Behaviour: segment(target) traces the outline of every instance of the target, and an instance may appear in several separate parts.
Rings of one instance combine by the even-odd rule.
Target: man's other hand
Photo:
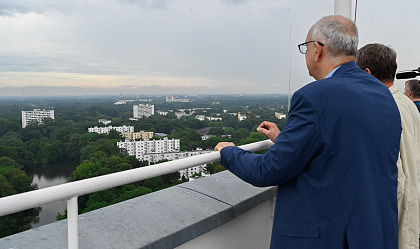
[[[257,131],[266,136],[273,142],[275,142],[276,137],[280,134],[280,131],[276,124],[271,122],[265,121],[261,123],[257,129]]]

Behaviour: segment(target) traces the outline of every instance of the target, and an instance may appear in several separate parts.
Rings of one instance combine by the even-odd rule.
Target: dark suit
[[[414,101],[414,102],[416,106],[420,113],[420,101]]]
[[[245,181],[257,186],[267,186],[278,185],[278,190],[272,235],[271,248],[296,249],[314,248],[321,249],[337,249],[341,248],[372,249],[398,248],[397,185],[397,168],[396,163],[399,151],[401,128],[399,112],[391,93],[383,83],[359,69],[353,61],[341,66],[331,78],[316,81],[301,88],[293,96],[288,120],[281,134],[277,137],[273,146],[263,155],[255,154],[233,146],[222,148],[221,153],[223,166]]]

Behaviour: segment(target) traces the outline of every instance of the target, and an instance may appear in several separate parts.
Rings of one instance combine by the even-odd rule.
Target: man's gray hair
[[[355,56],[357,52],[358,44],[358,30],[356,26],[350,19],[348,24],[339,19],[335,16],[327,16],[322,18],[318,22],[314,24],[311,30],[311,34],[312,40],[315,40],[324,43],[327,53],[331,60],[335,60],[343,56]]]
[[[416,79],[412,79],[407,81],[406,81],[405,85],[406,83],[407,90],[412,91],[412,96],[415,98],[420,98],[420,81]]]

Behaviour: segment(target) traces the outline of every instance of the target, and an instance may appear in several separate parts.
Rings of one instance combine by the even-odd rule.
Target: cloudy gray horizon
[[[3,0],[0,4],[0,96],[20,95],[25,88],[25,95],[48,95],[89,94],[109,93],[122,94],[235,94],[288,93],[290,75],[291,93],[313,80],[307,73],[304,56],[297,51],[297,44],[303,42],[311,25],[323,16],[333,14],[333,1],[325,0],[316,1],[304,0],[289,1],[285,0],[202,0],[198,1],[176,0],[63,0],[59,1],[49,0],[38,1],[32,0]],[[418,56],[420,49],[414,27],[418,22],[417,11],[420,6],[419,0],[408,0],[403,3],[389,0],[358,1],[356,20],[360,37],[359,47],[374,42],[390,45],[398,52],[398,70],[407,70],[419,67]],[[396,81],[397,86],[401,89],[404,81]]]

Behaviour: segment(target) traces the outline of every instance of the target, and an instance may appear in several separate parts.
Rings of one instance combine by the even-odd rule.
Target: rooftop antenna
[[[292,44],[291,46],[292,40],[291,42],[292,30],[292,24],[290,24],[290,28],[289,45],[289,85],[288,102],[288,112],[287,117],[288,117],[290,109],[290,105],[291,89],[291,59],[292,61],[291,51],[292,47],[291,49]]]

